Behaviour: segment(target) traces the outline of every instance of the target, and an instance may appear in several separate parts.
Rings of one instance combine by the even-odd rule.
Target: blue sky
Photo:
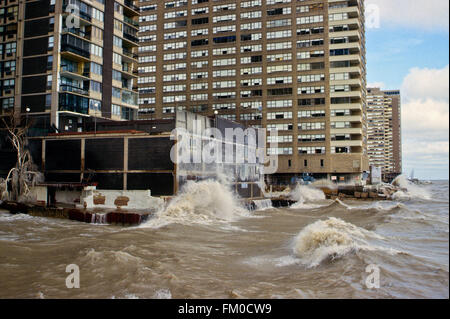
[[[449,33],[440,31],[432,32],[427,32],[414,30],[403,27],[387,27],[378,29],[368,29],[367,34],[367,57],[368,83],[382,82],[389,88],[395,89],[401,87],[403,80],[409,72],[410,69],[414,67],[439,69],[444,67],[448,64],[449,56]]]
[[[367,56],[367,80],[370,86],[376,86],[386,89],[402,89],[403,145],[403,155],[404,173],[408,176],[413,168],[417,177],[423,179],[448,179],[449,165],[449,140],[448,136],[449,108],[448,82],[449,46],[448,20],[449,2],[444,0],[367,0],[366,5],[375,5],[379,13],[379,24],[377,28],[371,27],[367,28],[366,38]]]

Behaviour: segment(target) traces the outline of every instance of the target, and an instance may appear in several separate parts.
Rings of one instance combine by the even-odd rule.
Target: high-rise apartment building
[[[0,3],[0,100],[0,115],[7,110],[13,109],[15,104],[15,98],[17,94],[16,78],[18,59],[16,58],[18,49],[17,44],[19,29],[19,0],[1,0]]]
[[[137,78],[138,17],[139,9],[129,0],[1,0],[0,5],[0,95],[1,115],[10,114],[14,109],[16,115],[22,114],[36,121],[35,125],[45,129],[53,125],[60,131],[82,131],[86,122],[98,117],[119,120],[135,118],[138,109]]]
[[[402,174],[402,139],[401,126],[401,96],[399,90],[381,90],[378,88],[367,88],[368,94],[367,98],[368,104],[367,108],[368,142],[368,152],[370,165],[382,168],[382,171],[385,176],[396,176]]]
[[[319,178],[346,181],[360,178],[362,172],[369,169],[366,148],[366,81],[364,0],[165,0],[139,1],[140,12],[139,85],[139,118],[170,118],[179,109],[210,115],[217,113],[225,118],[278,131],[278,137],[269,138],[268,142],[278,142],[277,146],[267,144],[268,155],[279,155],[279,171],[271,180],[287,182],[308,172]]]

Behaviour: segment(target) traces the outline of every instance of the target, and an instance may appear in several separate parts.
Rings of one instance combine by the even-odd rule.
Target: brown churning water
[[[85,224],[69,221],[0,213],[0,298],[418,298],[448,298],[449,267],[448,182],[435,182],[429,186],[411,186],[409,193],[398,194],[395,202],[333,202],[314,196],[314,190],[303,189],[299,195],[300,204],[290,209],[267,209],[250,213],[243,209],[223,185],[212,181],[189,185],[170,205],[145,224],[134,228]],[[80,270],[80,289],[66,288],[66,267],[71,264],[78,265]],[[371,289],[367,287],[368,266],[378,266],[380,287]]]

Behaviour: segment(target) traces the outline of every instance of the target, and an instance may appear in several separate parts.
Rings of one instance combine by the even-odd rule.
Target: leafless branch
[[[10,170],[5,180],[0,181],[0,200],[21,201],[29,195],[31,186],[35,185],[36,181],[40,178],[40,173],[34,170],[31,155],[27,148],[27,133],[32,123],[28,121],[25,123],[18,123],[13,114],[9,117],[2,119],[5,128],[8,133],[8,137],[12,144],[17,154],[16,166]]]

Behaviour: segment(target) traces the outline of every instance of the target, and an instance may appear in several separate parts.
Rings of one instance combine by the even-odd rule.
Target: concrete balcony
[[[360,65],[362,64],[362,60],[361,55],[357,54],[352,54],[348,55],[342,55],[330,56],[330,62],[334,62],[351,61],[358,61]]]
[[[357,6],[349,6],[345,7],[335,8],[330,8],[329,10],[329,14],[342,13],[355,13],[361,16],[360,8]],[[329,0],[328,3],[330,4],[338,2],[342,2],[339,0]]]
[[[68,92],[86,96],[89,96],[89,90],[85,89],[81,87],[67,84],[60,84],[59,87],[59,91],[62,92]]]
[[[346,73],[357,74],[361,74],[362,72],[361,68],[357,66],[353,66],[355,67],[336,68],[330,68],[330,73]]]
[[[331,121],[333,122],[336,121],[345,122],[362,123],[362,117],[361,115],[358,115],[354,116],[337,116],[331,117]]]
[[[128,16],[139,16],[140,14],[140,9],[136,6],[134,5],[133,1],[129,0],[125,0],[124,3],[124,14]]]
[[[339,92],[334,92],[330,93],[331,98],[346,97],[356,97],[362,99],[362,92],[358,90],[358,91]]]
[[[362,87],[362,80],[359,78],[357,78],[355,79],[340,80],[336,81],[330,81],[330,85],[349,85],[353,87],[357,86]]]
[[[330,134],[357,134],[362,135],[362,128],[347,128],[337,129],[335,128],[330,130]]]
[[[347,109],[354,110],[361,110],[362,112],[362,104],[358,103],[349,103],[347,104],[331,104],[330,107],[333,110],[343,110]]]
[[[357,37],[360,39],[361,39],[361,35],[359,30],[349,30],[347,31],[337,31],[330,33],[330,37]]]
[[[60,74],[60,75],[68,78],[75,79],[81,81],[90,80],[90,73],[86,73],[71,71],[65,69],[61,69]]]
[[[363,145],[363,144],[362,140],[347,140],[345,141],[331,141],[331,147],[362,147]]]
[[[338,26],[344,24],[349,25],[353,25],[358,26],[359,30],[360,28],[361,30],[362,26],[360,19],[356,18],[350,18],[350,19],[331,21],[329,21],[329,26]]]
[[[358,42],[348,42],[348,43],[330,44],[330,50],[345,49],[358,49],[361,53],[361,44]]]
[[[137,63],[138,61],[138,54],[134,53],[130,51],[125,50],[121,50],[123,51],[118,54],[121,54],[123,61],[129,63]]]

